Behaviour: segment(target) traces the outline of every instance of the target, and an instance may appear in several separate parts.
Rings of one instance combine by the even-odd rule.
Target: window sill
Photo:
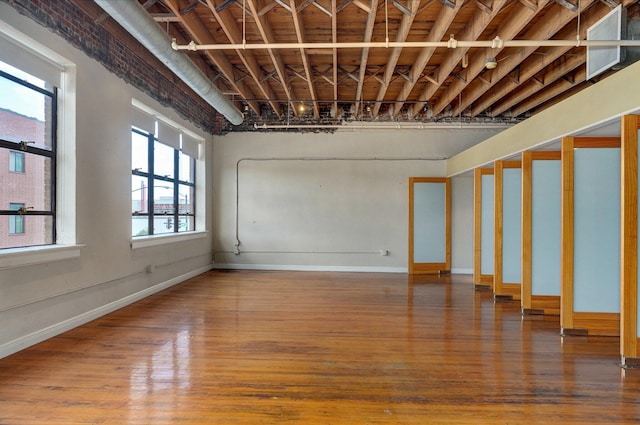
[[[149,236],[139,237],[131,240],[131,249],[135,250],[137,249],[167,244],[176,242],[180,242],[204,238],[208,235],[208,231],[197,231],[193,232],[188,232],[176,234],[170,234]]]
[[[50,245],[43,246],[20,248],[4,249],[0,251],[0,270],[4,269],[42,264],[58,261],[68,260],[80,257],[81,249],[84,245]]]

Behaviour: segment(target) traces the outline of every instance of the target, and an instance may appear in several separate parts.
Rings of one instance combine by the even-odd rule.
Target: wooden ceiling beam
[[[475,4],[479,9],[488,14],[490,14],[493,10],[492,6],[490,5],[485,4],[482,0],[476,0]]]
[[[354,110],[354,116],[358,117],[360,112],[360,102],[362,99],[362,93],[365,80],[365,75],[367,67],[369,51],[369,48],[363,48],[361,54],[358,82],[354,99],[355,99]],[[365,26],[363,41],[366,42],[370,42],[372,38],[378,6],[379,0],[371,0],[371,12],[369,12]]]
[[[410,81],[405,82],[396,99],[394,110],[394,115],[397,115],[403,107],[404,103],[417,83],[436,49],[431,46],[421,49],[409,73]],[[443,38],[461,7],[463,2],[456,2],[456,7],[452,8],[443,5],[440,10],[439,14],[428,36],[426,41],[439,41]],[[425,77],[430,82],[437,85],[436,80]]]
[[[195,14],[180,15],[180,9],[177,0],[163,0],[165,5],[180,19],[180,23],[196,42],[202,44],[210,44],[218,42],[212,36],[204,25]],[[236,82],[234,67],[224,53],[220,51],[206,51],[204,54],[211,60],[220,71],[233,89],[246,99],[254,99],[255,97],[249,88],[242,80]],[[254,112],[260,114],[260,107],[258,102],[252,100],[247,102]]]
[[[287,4],[287,0],[275,0],[275,2],[277,2],[279,4],[289,12],[292,12],[292,7],[288,2]],[[295,5],[293,7],[295,10]]]
[[[380,87],[376,98],[376,102],[373,108],[373,116],[377,117],[388,88],[391,83],[394,71],[399,58],[402,51],[402,47],[394,47],[391,50],[386,62],[385,72],[383,79],[384,83]],[[420,5],[420,1],[413,1],[409,3],[410,10],[410,14],[404,14],[397,31],[395,41],[398,42],[405,42],[406,40]]]
[[[533,11],[537,11],[539,7],[538,1],[536,0],[519,0],[522,5],[532,10]]]
[[[268,6],[258,9],[257,5],[255,0],[246,0],[247,5],[255,19],[255,23],[262,38],[265,43],[275,43],[275,38],[273,30],[269,20],[265,17],[263,12]],[[280,81],[283,90],[289,103],[295,98],[289,86],[289,80],[284,62],[278,50],[272,49],[267,49],[269,56]],[[292,108],[295,112],[297,115],[297,108]],[[274,5],[277,3],[273,2],[269,5]]]
[[[453,109],[457,112],[461,108],[466,109],[469,105],[473,105],[471,109],[471,116],[478,116],[495,103],[515,89],[515,85],[509,80],[503,78],[515,67],[521,65],[521,71],[522,79],[529,79],[571,49],[570,47],[557,47],[546,49],[543,57],[528,58],[538,49],[536,47],[517,48],[513,53],[500,62],[497,68],[491,71],[492,76],[490,85],[471,84],[463,97],[463,104]],[[556,10],[551,12],[555,18],[556,23],[532,28],[524,37],[528,39],[542,39],[542,37],[551,38],[555,36],[560,39],[575,37],[575,28],[565,27],[576,15],[558,5],[552,5]],[[586,29],[597,21],[609,11],[608,7],[601,4],[593,7],[582,14],[581,19],[582,35],[586,34]],[[596,0],[583,0],[583,7],[588,7]]]
[[[586,62],[586,53],[583,49],[579,54],[570,56],[565,60],[545,72],[542,80],[538,79],[532,77],[524,87],[508,96],[500,102],[492,107],[489,115],[494,117],[499,115],[516,105],[535,95],[543,87],[547,87],[559,79],[563,77]]]
[[[571,81],[560,78],[546,90],[540,90],[535,94],[519,104],[513,109],[511,111],[510,115],[513,117],[517,117],[550,100],[556,98],[563,93],[586,81],[586,66],[581,66],[572,76]]]
[[[373,10],[375,11],[377,8],[378,7],[372,8],[372,6],[368,4],[364,1],[360,0],[354,0],[353,3],[353,4],[361,9],[367,13],[371,13],[372,9]]]
[[[279,4],[275,1],[271,1],[273,2],[268,3],[261,8],[257,13],[254,13],[254,16],[262,16],[269,12],[271,10],[276,6]]]
[[[461,34],[457,35],[459,40],[476,40],[484,31],[499,12],[504,2],[498,1],[494,1],[490,14],[481,9],[476,10],[473,16],[467,24]],[[469,49],[467,48],[456,48],[451,50],[437,71],[436,80],[442,84],[455,68]],[[429,84],[419,98],[420,102],[413,105],[413,115],[417,116],[422,108],[424,101],[430,101],[432,97],[440,87],[440,85]],[[432,111],[434,115],[438,114],[450,101],[445,102],[439,100],[436,108],[432,107]],[[445,96],[454,98],[458,96],[459,91],[447,90]],[[453,83],[465,85],[468,83],[459,80]],[[435,109],[440,109],[436,113]]]
[[[312,73],[309,60],[304,48],[300,48],[299,50],[305,74],[307,77],[307,85],[311,100],[313,101],[314,118],[319,119],[320,117],[319,108],[314,84],[312,78]],[[305,32],[303,22],[296,9],[295,0],[289,0],[290,7],[297,40],[298,43],[305,43]]]
[[[198,5],[202,4],[200,0],[194,0],[186,6],[180,10],[180,15],[185,15],[193,11]]]
[[[219,13],[226,9],[235,3],[236,3],[237,0],[226,0],[225,2],[215,8],[215,11]]]
[[[413,12],[411,11],[411,7],[403,4],[398,0],[392,0],[392,4],[406,16],[411,16]]]
[[[334,10],[336,9],[332,7],[332,10],[330,10],[325,7],[317,1],[315,0],[312,3],[314,7],[315,7],[330,17],[332,17],[338,13]]]
[[[299,13],[300,13],[309,6],[314,3],[314,0],[304,0],[297,6],[296,7],[296,12]],[[291,7],[294,7],[294,5],[291,5]]]
[[[427,74],[422,77],[432,84],[437,85],[439,85],[439,82],[431,75],[433,74]]]
[[[343,10],[352,3],[353,3],[354,0],[344,0],[342,3],[337,6],[337,12],[341,12]]]
[[[263,82],[264,77],[264,73],[260,67],[252,51],[236,50],[238,56],[251,76],[261,93],[264,99],[270,99],[267,101],[277,116],[281,116],[282,112],[280,104],[274,100],[276,97],[271,87],[267,82]],[[243,42],[243,36],[237,24],[235,19],[227,7],[221,8],[217,6],[213,0],[206,0],[208,7],[218,23],[231,43],[238,44]],[[229,4],[229,0],[227,0],[223,5]]]

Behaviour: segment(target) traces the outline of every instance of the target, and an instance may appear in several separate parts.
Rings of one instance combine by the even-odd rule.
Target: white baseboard
[[[50,338],[96,319],[133,303],[191,278],[211,270],[212,265],[207,265],[153,286],[110,303],[37,331],[11,341],[0,346],[0,359],[15,353]]]
[[[348,266],[315,266],[293,265],[280,265],[258,264],[226,263],[216,263],[212,265],[214,269],[258,270],[285,271],[313,271],[336,272],[358,272],[381,273],[407,273],[408,269],[405,267],[370,267]]]
[[[348,266],[312,266],[290,265],[249,264],[239,263],[214,263],[212,269],[226,269],[249,270],[296,271],[326,271],[349,272],[362,272],[385,273],[408,273],[408,267],[370,267]],[[451,270],[451,274],[473,274],[473,269],[469,268],[456,268]]]
[[[465,274],[469,275],[473,274],[473,269],[471,268],[452,268],[451,271],[452,274]]]

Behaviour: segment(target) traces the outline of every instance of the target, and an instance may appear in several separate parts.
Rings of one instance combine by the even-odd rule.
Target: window
[[[24,223],[24,215],[14,215],[9,217],[9,235],[25,234]],[[25,203],[9,203],[9,210],[16,211],[20,212],[25,207]]]
[[[24,153],[20,152],[10,151],[9,154],[9,172],[25,173],[24,160]]]
[[[131,188],[132,210],[132,237],[186,232],[195,230],[195,159],[179,149],[181,137],[176,132],[177,147],[166,144],[150,133],[133,128],[131,142],[132,150],[132,183]]]
[[[9,217],[0,221],[0,234],[16,235],[10,238],[0,237],[0,249],[55,244],[56,135],[57,87],[6,63],[0,62],[0,105],[0,157],[3,163],[10,166],[0,168],[0,215]]]

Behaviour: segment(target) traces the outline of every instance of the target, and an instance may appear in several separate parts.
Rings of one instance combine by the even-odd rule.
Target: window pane
[[[0,138],[14,142],[29,141],[30,145],[50,150],[52,146],[52,98],[20,84],[0,76],[0,93],[4,93],[0,98]]]
[[[145,236],[149,235],[148,224],[149,220],[147,216],[133,216],[132,219],[132,236]]]
[[[159,234],[174,233],[174,217],[169,215],[164,216],[159,215],[154,217],[154,234]]]
[[[51,211],[51,175],[52,167],[50,158],[28,153],[24,153],[24,163],[29,165],[24,173],[9,173],[0,180],[0,192],[2,199],[22,203],[36,211]]]
[[[9,156],[9,171],[12,172],[24,173],[25,169],[24,168],[24,153],[22,152],[10,151]]]
[[[131,208],[132,213],[148,213],[148,178],[135,175],[132,175],[131,196],[132,203]]]
[[[19,215],[15,216],[9,216],[9,235],[20,234],[24,234],[24,217]],[[25,206],[23,203],[9,203],[9,210],[15,211],[19,210]]]
[[[193,203],[194,197],[194,191],[192,186],[183,185],[179,185],[179,197],[178,195],[179,203],[179,214],[194,214],[194,207]]]
[[[193,216],[179,216],[179,225],[178,232],[194,231],[195,229],[195,221]]]
[[[53,244],[53,220],[51,216],[35,216],[26,215],[22,216],[4,216],[0,223],[0,232],[2,232],[2,237],[0,237],[0,248],[11,248],[32,246]],[[13,220],[15,226],[22,226],[22,233],[11,234],[9,228]],[[18,231],[17,227],[13,229]]]
[[[179,180],[192,183],[194,182],[194,174],[193,165],[195,161],[190,157],[180,152],[179,157]]]
[[[132,170],[135,170],[143,172],[148,173],[148,136],[141,135],[135,132],[132,132],[131,150],[132,154]]]
[[[154,214],[173,214],[175,209],[174,202],[173,187],[170,182],[167,182],[159,180],[154,180]]]
[[[154,142],[154,174],[160,176],[164,176],[170,178],[174,178],[174,155],[175,149],[162,144],[158,142]]]

